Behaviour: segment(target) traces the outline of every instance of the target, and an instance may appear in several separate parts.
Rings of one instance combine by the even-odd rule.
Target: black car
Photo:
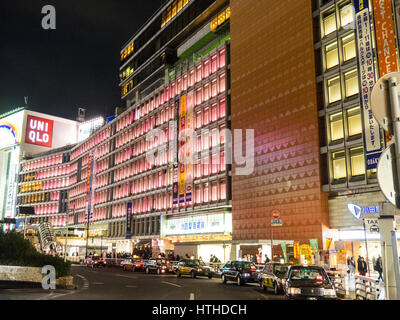
[[[284,287],[285,299],[321,300],[328,300],[337,299],[336,291],[334,285],[323,268],[318,266],[309,266],[297,265],[295,266],[290,266],[287,273]]]
[[[278,294],[283,292],[283,287],[284,279],[287,273],[290,264],[286,263],[266,263],[264,269],[260,272],[259,276],[259,280],[260,286],[263,290],[273,289],[274,293]]]
[[[200,260],[192,259],[184,259],[179,262],[177,266],[176,273],[176,274],[178,278],[182,276],[183,275],[189,275],[193,278],[196,278],[198,276],[204,276],[209,278],[210,280],[213,276],[213,272],[211,267],[205,265],[205,263]]]
[[[258,273],[255,264],[251,262],[245,261],[228,261],[221,269],[220,271],[222,283],[226,283],[228,281],[235,281],[239,286],[245,283],[252,282],[258,282]]]
[[[169,272],[173,273],[172,264],[169,260],[168,260],[160,258],[150,258],[144,265],[145,272],[148,274],[150,273],[165,274]]]

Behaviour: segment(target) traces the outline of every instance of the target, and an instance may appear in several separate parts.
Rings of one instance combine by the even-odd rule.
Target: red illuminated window
[[[182,89],[184,91],[186,91],[188,87],[188,76],[186,72],[183,76]]]
[[[226,87],[225,80],[225,74],[223,74],[219,76],[219,93],[221,93],[225,91],[225,85]]]
[[[217,103],[213,103],[215,104],[212,104],[211,109],[211,121],[213,122],[217,120],[218,118],[218,108]]]
[[[199,87],[196,91],[196,105],[198,105],[202,103],[202,89],[200,88]]]
[[[217,60],[217,56],[216,54],[212,56],[211,61],[211,73],[215,73],[216,72],[218,68]]]
[[[217,201],[219,197],[218,190],[218,186],[217,182],[212,182],[211,185],[211,200],[213,201]]]
[[[200,185],[196,185],[195,188],[195,203],[199,204],[200,202],[201,204],[201,187]]]
[[[189,77],[188,82],[189,80],[188,87],[192,87],[194,85],[195,81],[195,72],[193,68],[191,69],[190,69],[189,73]]]
[[[196,68],[196,82],[200,82],[202,79],[202,66],[200,63]]]
[[[209,122],[210,118],[209,115],[210,109],[211,108],[207,107],[204,109],[203,116],[203,126],[204,126],[208,125],[210,121]]]
[[[217,95],[217,79],[213,79],[211,85],[211,96],[214,97]]]
[[[208,183],[205,183],[203,189],[203,202],[206,203],[209,201],[209,190]]]
[[[225,48],[219,51],[219,68],[223,68],[226,64],[226,53],[225,55],[226,51]]]
[[[203,72],[203,78],[205,78],[209,76],[210,72],[210,60],[208,59],[204,61]]]
[[[199,111],[197,111],[196,114],[196,127],[197,129],[202,127],[202,114],[201,110]]]
[[[206,83],[203,88],[203,101],[206,101],[210,99],[210,84],[208,83]]]

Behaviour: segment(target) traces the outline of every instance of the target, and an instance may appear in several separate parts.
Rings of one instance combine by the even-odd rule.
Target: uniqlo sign
[[[33,116],[28,115],[27,120],[27,124],[25,140],[26,143],[37,145],[48,147],[52,146],[53,121],[54,120],[50,120]]]

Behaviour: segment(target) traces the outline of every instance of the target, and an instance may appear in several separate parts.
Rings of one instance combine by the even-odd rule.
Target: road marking
[[[59,298],[63,296],[70,295],[75,293],[75,291],[71,291],[71,292],[60,294],[50,297],[50,299],[54,299]]]
[[[125,287],[130,288],[137,288],[137,286],[132,285],[128,285]]]
[[[131,279],[137,279],[137,277],[133,276],[129,276],[118,274],[115,276],[123,277]]]
[[[95,282],[92,284],[97,285],[104,285],[104,283],[100,282]]]
[[[75,275],[78,277],[82,279],[83,281],[82,290],[87,290],[89,287],[89,282],[84,276],[77,274],[79,275]]]
[[[35,299],[36,300],[46,300],[53,296],[54,294],[54,292],[52,292],[48,294],[39,298]]]
[[[190,300],[195,300],[195,297],[194,293],[190,293]]]
[[[182,286],[172,283],[164,281],[160,282],[166,284],[167,284],[178,287],[182,288]]]

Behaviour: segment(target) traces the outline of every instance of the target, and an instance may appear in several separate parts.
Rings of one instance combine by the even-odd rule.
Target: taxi
[[[177,266],[176,273],[177,277],[179,278],[183,275],[189,275],[193,278],[196,278],[196,276],[204,276],[209,278],[210,280],[213,276],[213,272],[211,267],[205,265],[201,260],[191,259],[184,259],[179,262]]]
[[[277,263],[272,262],[270,263],[266,263],[264,269],[260,272],[259,277],[260,287],[264,290],[272,289],[275,295],[283,293],[283,287],[285,276],[287,272],[289,267],[292,264],[286,263]]]

